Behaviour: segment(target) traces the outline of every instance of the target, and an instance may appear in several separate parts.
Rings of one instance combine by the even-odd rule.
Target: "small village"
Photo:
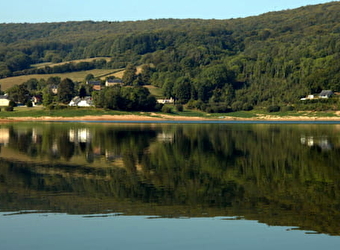
[[[85,82],[86,89],[90,89],[90,93],[95,92],[99,92],[105,89],[113,86],[117,86],[124,87],[124,84],[122,80],[118,78],[112,79],[106,79],[104,84],[99,80],[90,80]],[[95,107],[95,103],[93,101],[93,97],[90,95],[81,96],[77,95],[72,97],[72,99],[66,105],[70,107]],[[28,106],[28,103],[25,104],[11,100],[10,96],[6,92],[4,95],[0,95],[0,109],[1,107],[5,108],[13,105],[16,107],[24,106]],[[35,95],[30,98],[29,103],[33,105],[29,107],[41,106],[43,103],[43,96],[41,95],[37,96]],[[174,104],[174,98],[159,98],[156,103],[163,104]],[[58,85],[49,85],[49,90],[52,95],[57,96],[59,87]],[[10,109],[6,111],[11,111]]]

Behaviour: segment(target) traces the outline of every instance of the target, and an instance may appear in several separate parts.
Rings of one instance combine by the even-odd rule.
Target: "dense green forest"
[[[149,65],[147,80],[134,79],[134,84],[150,84],[160,87],[166,97],[174,97],[182,104],[188,103],[188,107],[200,109],[211,112],[222,112],[230,110],[248,110],[254,107],[265,107],[278,105],[282,107],[304,109],[321,107],[316,105],[300,105],[300,98],[312,93],[317,93],[324,89],[340,91],[340,3],[331,3],[302,7],[298,9],[267,13],[259,16],[238,19],[220,20],[178,19],[165,19],[128,22],[95,22],[89,21],[79,22],[23,24],[0,24],[0,78],[23,74],[63,72],[94,68],[124,68],[128,65]],[[99,57],[111,57],[109,61],[103,60],[75,65],[69,64],[63,68],[54,69],[47,66],[43,68],[33,68],[33,64],[45,62],[61,62],[76,59]],[[339,109],[338,101],[330,100],[327,109]]]

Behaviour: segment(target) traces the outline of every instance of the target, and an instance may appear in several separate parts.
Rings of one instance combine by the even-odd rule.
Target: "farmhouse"
[[[98,91],[101,90],[101,81],[87,81],[86,84],[91,85],[93,89],[94,90]]]
[[[164,99],[157,99],[157,102],[162,104],[173,103],[174,103],[174,99],[172,98],[168,99],[166,98]]]
[[[42,99],[40,96],[33,96],[31,99],[31,100],[33,104],[33,105],[37,105],[37,104],[41,103]]]
[[[334,93],[330,90],[323,90],[318,94],[311,94],[304,98],[299,99],[302,100],[311,100],[320,98],[322,99],[326,99],[331,97]]]
[[[330,90],[322,90],[320,94],[319,93],[319,98],[330,98],[333,94],[334,93]]]
[[[123,81],[120,79],[108,79],[107,81],[106,79],[105,86],[107,87],[117,85],[123,85]]]
[[[0,107],[3,106],[9,106],[9,103],[10,101],[7,96],[3,95],[0,95]]]

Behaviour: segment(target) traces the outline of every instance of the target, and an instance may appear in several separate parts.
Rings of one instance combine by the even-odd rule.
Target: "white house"
[[[166,99],[157,99],[157,102],[163,104],[170,103],[174,103],[174,99],[171,97],[170,99],[164,98]]]
[[[83,107],[92,107],[94,106],[93,102],[92,97],[88,96],[83,98],[81,98],[78,96],[77,96],[73,98],[68,105],[70,106]]]
[[[323,90],[319,93],[321,94],[311,94],[304,98],[299,99],[302,100],[311,100],[320,98],[322,99],[326,99],[331,97],[334,93],[330,90]]]
[[[330,98],[333,94],[334,93],[330,90],[322,90],[320,94],[319,93],[319,98]]]
[[[9,106],[9,105],[10,99],[9,101],[8,96],[4,95],[0,95],[0,107],[3,106]]]

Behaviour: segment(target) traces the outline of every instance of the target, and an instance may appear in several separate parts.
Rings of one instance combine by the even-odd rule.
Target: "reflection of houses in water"
[[[300,137],[301,144],[306,145],[310,147],[317,146],[315,147],[319,147],[323,150],[331,150],[333,147],[331,143],[327,137],[323,136],[319,137],[309,136],[304,136],[304,135]]]
[[[91,140],[91,134],[89,129],[85,128],[80,128],[78,129],[70,129],[69,132],[69,138],[70,142],[76,143],[80,142],[84,143],[92,141]]]
[[[121,156],[121,155],[116,154],[116,153],[111,151],[105,150],[105,156],[106,160],[110,161],[114,161],[122,157]]]
[[[38,143],[41,139],[42,131],[38,131],[40,130],[36,128],[33,128],[32,131],[32,143]]]
[[[107,161],[112,162],[117,160],[118,159],[122,158],[123,157],[119,154],[117,154],[117,153],[101,147],[99,146],[95,146],[91,152],[91,157],[96,158],[100,158],[104,157]]]
[[[58,148],[58,144],[56,140],[54,140],[51,147],[51,152],[55,155],[57,155],[59,151]]]
[[[334,147],[332,145],[327,138],[324,138],[320,139],[320,140],[318,144],[323,150],[330,150]]]
[[[102,150],[100,146],[97,146],[93,148],[93,154],[98,156],[102,154]]]
[[[314,146],[314,137],[312,136],[301,136],[301,140],[300,138],[301,144],[306,145],[312,147],[310,146]]]
[[[173,133],[169,133],[164,132],[157,134],[157,139],[158,141],[167,142],[173,142],[174,138],[174,134]]]
[[[0,128],[0,145],[7,145],[9,142],[9,129],[7,128]]]

